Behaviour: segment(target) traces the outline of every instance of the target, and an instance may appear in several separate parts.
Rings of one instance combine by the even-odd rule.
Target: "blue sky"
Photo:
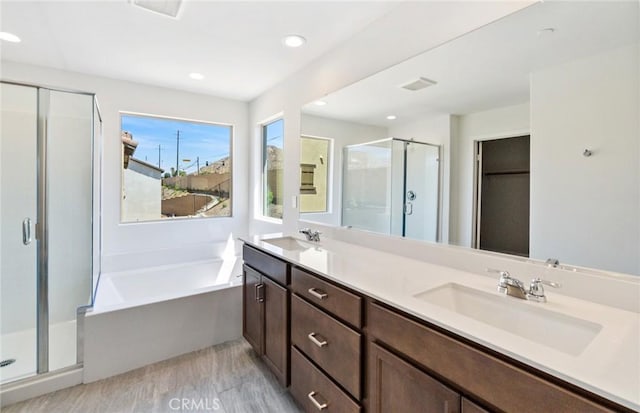
[[[180,169],[192,173],[196,172],[196,158],[200,157],[200,167],[205,166],[207,161],[211,163],[229,155],[231,139],[231,126],[227,126],[137,115],[121,114],[121,130],[130,132],[138,145],[133,157],[158,167],[159,145],[160,147],[160,167],[169,173],[171,167],[176,167],[176,132],[180,130],[179,159]],[[185,162],[186,158],[190,162]]]
[[[280,119],[269,124],[265,125],[266,129],[266,134],[267,145],[275,146],[281,149],[283,148],[284,141],[283,134],[284,120]]]

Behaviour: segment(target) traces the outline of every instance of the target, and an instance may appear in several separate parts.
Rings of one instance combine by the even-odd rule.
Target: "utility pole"
[[[161,168],[161,144],[159,144],[158,147],[158,168]]]
[[[179,148],[180,132],[178,129],[176,135],[177,140],[176,155],[176,176],[179,176]]]
[[[199,165],[199,156],[198,156],[196,161],[197,165],[197,175],[199,175],[200,168]]]

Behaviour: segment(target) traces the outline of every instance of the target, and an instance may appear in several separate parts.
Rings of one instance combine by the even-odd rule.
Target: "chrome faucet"
[[[317,231],[318,230],[313,231],[309,228],[304,228],[300,230],[299,229],[299,233],[305,234],[307,240],[310,241],[319,242],[320,238],[321,232]]]
[[[556,288],[560,288],[562,284],[540,279],[542,278],[535,278],[531,281],[528,291],[524,286],[523,282],[513,277],[506,271],[491,269],[487,269],[488,272],[494,272],[500,274],[500,278],[498,282],[498,292],[518,298],[539,302],[546,302],[547,300],[544,290],[543,284]]]

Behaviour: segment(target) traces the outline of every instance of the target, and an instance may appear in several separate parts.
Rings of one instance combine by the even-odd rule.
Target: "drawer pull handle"
[[[326,341],[319,341],[316,337],[316,333],[314,332],[310,333],[308,335],[309,340],[319,347],[323,347],[327,345],[329,343],[325,340]]]
[[[319,290],[315,288],[309,288],[308,291],[310,294],[317,298],[321,300],[323,300],[328,297],[328,294],[327,294],[321,290]]]
[[[322,410],[328,407],[327,403],[320,403],[315,399],[315,395],[318,394],[314,391],[313,391],[308,394],[308,397],[316,407],[318,410]]]
[[[260,303],[264,302],[264,292],[263,294],[264,288],[264,284],[260,283],[261,284],[256,284],[255,289],[256,301],[260,302]]]

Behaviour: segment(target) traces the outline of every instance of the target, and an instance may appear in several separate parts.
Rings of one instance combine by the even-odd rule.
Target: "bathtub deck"
[[[288,393],[278,384],[276,379],[244,340],[240,339],[211,347],[141,368],[124,374],[88,384],[80,385],[2,408],[3,413],[33,413],[140,412],[162,412],[181,411],[170,408],[173,398],[208,402],[209,409],[192,409],[192,411],[238,412],[268,412],[297,413],[301,411]]]

